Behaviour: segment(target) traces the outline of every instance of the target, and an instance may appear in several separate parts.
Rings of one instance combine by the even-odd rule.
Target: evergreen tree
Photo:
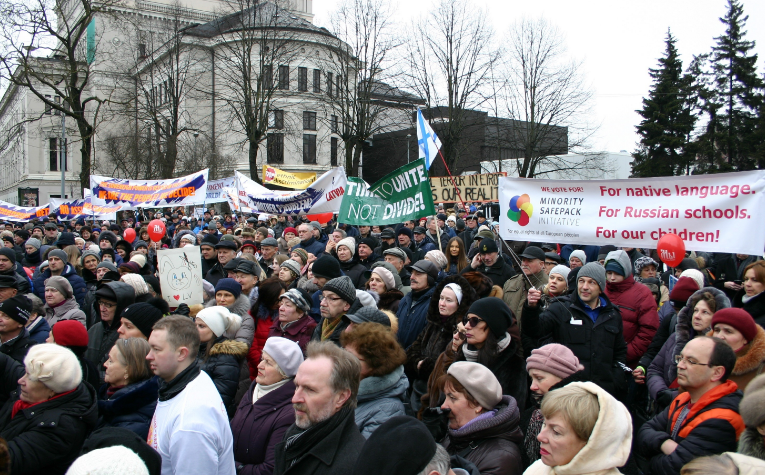
[[[763,81],[759,76],[756,68],[758,56],[752,52],[755,46],[754,42],[745,39],[746,33],[744,29],[748,16],[744,15],[743,8],[738,0],[728,0],[728,11],[720,21],[726,25],[725,33],[715,39],[716,43],[712,50],[710,64],[713,83],[712,93],[705,103],[704,110],[709,120],[706,130],[699,138],[699,149],[698,172],[709,172],[753,170],[758,165],[757,155],[759,147],[757,120],[762,101]]]
[[[696,119],[691,108],[690,91],[693,83],[691,75],[683,75],[683,65],[676,47],[676,40],[668,30],[665,42],[666,47],[664,56],[659,59],[658,68],[648,70],[653,82],[647,98],[643,98],[643,108],[637,112],[644,118],[636,128],[641,138],[639,143],[638,150],[633,153],[632,175],[638,177],[669,176],[686,173],[688,169],[689,153],[688,147],[690,135],[693,131]]]

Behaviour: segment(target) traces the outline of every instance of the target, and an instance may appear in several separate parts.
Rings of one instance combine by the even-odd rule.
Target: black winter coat
[[[737,291],[725,288],[724,283],[728,281],[743,280],[744,269],[750,264],[762,258],[755,256],[749,256],[743,260],[738,259],[737,254],[731,254],[726,258],[715,261],[716,280],[714,286],[726,293],[731,302],[733,302]]]
[[[104,427],[121,427],[132,431],[139,435],[143,440],[147,440],[150,424],[157,404],[159,387],[159,377],[155,376],[149,379],[131,384],[117,391],[108,399],[107,394],[108,384],[101,385],[98,395],[98,403],[99,417],[97,425],[97,429]]]
[[[73,392],[35,405],[20,411],[11,419],[13,405],[19,396],[19,390],[14,391],[11,398],[0,411],[0,436],[7,441],[11,460],[11,472],[15,475],[34,474],[63,475],[72,463],[79,455],[83,442],[96,425],[98,416],[95,390],[88,383],[81,383]]]
[[[5,272],[0,272],[0,275],[5,275],[14,277],[16,281],[18,293],[22,294],[31,293],[31,282],[29,278],[25,274],[24,276],[20,275],[18,271],[17,266],[21,267],[21,264],[14,264],[13,268]]]
[[[527,398],[529,385],[528,380],[528,375],[525,369],[525,360],[519,351],[520,342],[514,337],[508,347],[498,355],[494,359],[490,364],[486,365],[492,372],[500,384],[502,390],[502,394],[511,396],[517,401],[523,401],[524,406]],[[458,351],[455,361],[464,361],[466,360],[463,350],[465,343]]]
[[[0,352],[9,356],[18,362],[22,365],[24,364],[24,358],[31,347],[37,344],[37,341],[31,338],[27,329],[25,327],[18,336],[14,340],[1,345],[0,346]]]
[[[367,269],[356,260],[358,259],[354,258],[347,262],[340,262],[340,267],[343,273],[351,279],[355,288],[358,289],[364,290],[364,285],[367,279],[365,278],[364,273]]]
[[[287,430],[296,421],[291,401],[295,391],[294,381],[288,381],[282,386],[265,395],[253,404],[252,400],[253,392],[257,384],[254,380],[241,401],[231,422],[231,427],[234,440],[234,458],[237,463],[244,465],[237,475],[269,475],[274,471],[276,445],[282,441]]]
[[[18,381],[25,373],[25,369],[23,365],[7,355],[0,353],[0,407],[6,403],[10,397],[11,392],[16,390],[18,387]]]
[[[494,265],[490,266],[480,265],[478,268],[474,269],[469,265],[464,268],[460,274],[464,274],[473,271],[477,271],[485,275],[491,279],[494,284],[502,288],[507,280],[516,275],[516,271],[508,264],[504,260],[500,255]]]
[[[535,339],[542,345],[549,343],[560,343],[571,349],[584,367],[584,373],[587,380],[594,382],[618,399],[624,398],[626,387],[626,373],[619,363],[626,364],[627,346],[623,336],[622,318],[618,310],[611,303],[605,295],[599,296],[606,304],[601,306],[596,323],[585,312],[584,305],[575,292],[552,303],[544,312],[540,312],[538,307],[529,307],[526,302],[522,314],[522,332]]]
[[[201,344],[198,356],[200,363],[200,368],[208,374],[214,383],[230,417],[235,413],[234,398],[238,389],[241,365],[247,355],[249,349],[247,345],[235,340],[229,340],[224,336],[216,338],[208,353],[206,343]]]
[[[204,279],[214,286],[216,286],[219,280],[227,277],[228,273],[224,270],[222,265],[217,261],[214,266],[206,273]]]
[[[639,448],[642,456],[649,460],[651,474],[656,475],[678,474],[686,463],[697,457],[736,451],[738,435],[744,430],[744,424],[738,413],[738,408],[743,395],[732,381],[726,382],[710,390],[694,403],[683,423],[676,437],[671,437],[672,430],[680,412],[690,399],[687,392],[675,398],[668,408],[646,423],[639,429],[635,446]],[[660,448],[663,442],[671,438],[679,445],[671,455],[664,455]]]
[[[757,324],[765,328],[765,291],[749,299],[747,303],[743,303],[742,298],[745,294],[741,290],[732,302],[734,307],[741,308],[751,315]]]
[[[277,444],[275,451],[275,462],[274,475],[352,475],[359,454],[366,440],[361,434],[355,422],[354,410],[349,410],[333,430],[318,440],[313,446],[295,460],[293,466],[288,466],[285,454],[285,440]],[[336,413],[333,417],[340,417],[340,413]]]
[[[62,272],[61,276],[67,279],[71,285],[73,290],[73,294],[80,308],[84,307],[85,303],[84,299],[87,292],[86,285],[84,279],[77,274],[74,268],[71,264],[66,264]],[[38,276],[34,282],[34,293],[44,302],[45,281],[51,276],[51,270],[48,268]]]

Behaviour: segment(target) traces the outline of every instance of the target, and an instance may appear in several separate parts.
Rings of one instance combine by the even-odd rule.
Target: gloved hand
[[[190,317],[190,310],[189,306],[185,303],[181,303],[173,313],[176,314],[185,316]]]
[[[676,396],[676,391],[670,389],[661,390],[657,395],[656,401],[660,408],[664,408],[668,407],[672,401]]]

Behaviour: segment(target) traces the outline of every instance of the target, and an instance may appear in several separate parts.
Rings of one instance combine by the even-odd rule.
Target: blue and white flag
[[[418,158],[424,158],[427,170],[430,168],[441,146],[441,142],[430,126],[425,120],[420,109],[417,110],[417,133],[419,153]]]

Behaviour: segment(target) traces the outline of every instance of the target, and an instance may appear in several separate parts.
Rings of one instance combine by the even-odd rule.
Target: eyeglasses
[[[453,330],[453,334],[456,334],[456,337],[463,341],[466,340],[466,333],[467,332],[458,330],[456,326]]]
[[[477,317],[472,317],[468,318],[466,315],[463,319],[463,323],[464,325],[468,325],[469,324],[471,328],[476,328],[479,323],[485,321]]]
[[[320,298],[321,301],[328,300],[331,302],[333,302],[343,299],[340,297],[331,297],[322,295]]]
[[[557,262],[544,262],[545,266],[552,267],[553,267],[557,265]]]
[[[706,366],[710,367],[715,366],[708,363],[701,363],[694,360],[696,359],[684,357],[683,355],[676,355],[674,358],[675,363],[678,365],[683,361],[687,364],[701,366]]]
[[[114,308],[118,305],[115,303],[104,301],[99,300],[97,303],[98,303],[98,305],[109,309]]]

